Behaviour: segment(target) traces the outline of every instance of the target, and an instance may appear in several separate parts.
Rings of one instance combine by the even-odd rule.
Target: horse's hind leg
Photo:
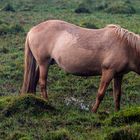
[[[46,86],[47,82],[48,68],[49,63],[47,63],[39,65],[39,83],[41,92],[41,96],[46,99],[48,98],[47,93]]]
[[[36,92],[36,88],[39,80],[39,67],[37,65],[35,72],[35,79],[34,83],[35,81],[34,86],[34,92]]]
[[[122,76],[118,76],[114,78],[113,87],[114,100],[115,104],[115,111],[121,110],[120,109],[120,105],[121,93],[121,86],[122,80]]]
[[[106,69],[102,71],[102,75],[100,84],[96,98],[96,101],[92,109],[92,111],[96,113],[99,106],[101,102],[102,101],[105,94],[105,92],[109,84],[113,77],[113,75],[114,75],[112,70],[110,69]]]

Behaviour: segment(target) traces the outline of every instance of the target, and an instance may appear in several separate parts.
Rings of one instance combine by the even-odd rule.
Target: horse
[[[30,29],[27,35],[25,45],[25,62],[24,78],[23,85],[21,90],[21,94],[31,93],[35,93],[37,84],[39,80],[39,83],[42,97],[48,100],[47,90],[47,83],[48,71],[50,64],[57,63],[60,68],[69,73],[80,76],[92,76],[101,75],[101,79],[97,93],[95,103],[92,107],[92,111],[96,113],[103,98],[106,90],[112,80],[113,80],[113,93],[115,105],[115,111],[120,110],[120,103],[122,91],[121,88],[122,80],[124,75],[131,71],[140,74],[140,62],[138,58],[140,58],[140,35],[136,34],[125,29],[118,25],[111,24],[99,29],[91,29],[83,28],[67,22],[59,20],[48,20],[37,25]]]

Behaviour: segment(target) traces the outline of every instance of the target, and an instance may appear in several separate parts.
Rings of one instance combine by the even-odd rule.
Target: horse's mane
[[[134,33],[129,31],[126,29],[125,29],[118,25],[111,24],[106,26],[109,28],[114,28],[115,34],[120,38],[122,39],[120,40],[124,40],[127,41],[128,45],[130,45],[132,47],[136,48],[138,51],[138,48],[140,51],[140,35]],[[137,47],[139,46],[139,48]]]

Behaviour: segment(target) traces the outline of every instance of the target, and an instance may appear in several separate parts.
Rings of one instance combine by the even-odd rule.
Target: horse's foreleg
[[[113,91],[115,106],[115,111],[119,111],[120,110],[120,106],[121,92],[121,86],[122,80],[122,76],[118,76],[120,77],[116,77],[114,78],[113,87]]]
[[[48,64],[43,65],[45,64],[41,65],[39,65],[39,74],[40,72],[39,77],[39,83],[41,92],[41,96],[46,99],[48,98],[46,88],[47,79],[48,71]]]
[[[92,111],[96,113],[99,106],[101,102],[102,101],[105,94],[105,92],[108,86],[114,75],[113,76],[113,71],[109,69],[106,69],[102,71],[102,75],[100,84],[96,98],[96,101],[92,109]]]

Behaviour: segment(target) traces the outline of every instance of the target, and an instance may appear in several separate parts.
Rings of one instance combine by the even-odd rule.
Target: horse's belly
[[[60,67],[66,71],[66,72],[71,73],[75,75],[84,76],[88,76],[97,75],[101,74],[101,68],[98,66],[96,65],[95,67],[92,63],[92,65],[88,64],[83,64],[83,62],[79,63],[77,63],[70,61],[66,62],[66,64],[63,60],[63,63],[58,63],[59,67]]]
[[[96,56],[92,53],[94,52],[82,50],[74,49],[76,50],[64,51],[65,50],[57,52],[57,54],[54,58],[56,62],[59,66],[60,67],[66,71],[66,72],[71,73],[75,75],[84,76],[84,75],[87,76],[97,75],[101,74],[101,66],[100,59],[96,58]]]

